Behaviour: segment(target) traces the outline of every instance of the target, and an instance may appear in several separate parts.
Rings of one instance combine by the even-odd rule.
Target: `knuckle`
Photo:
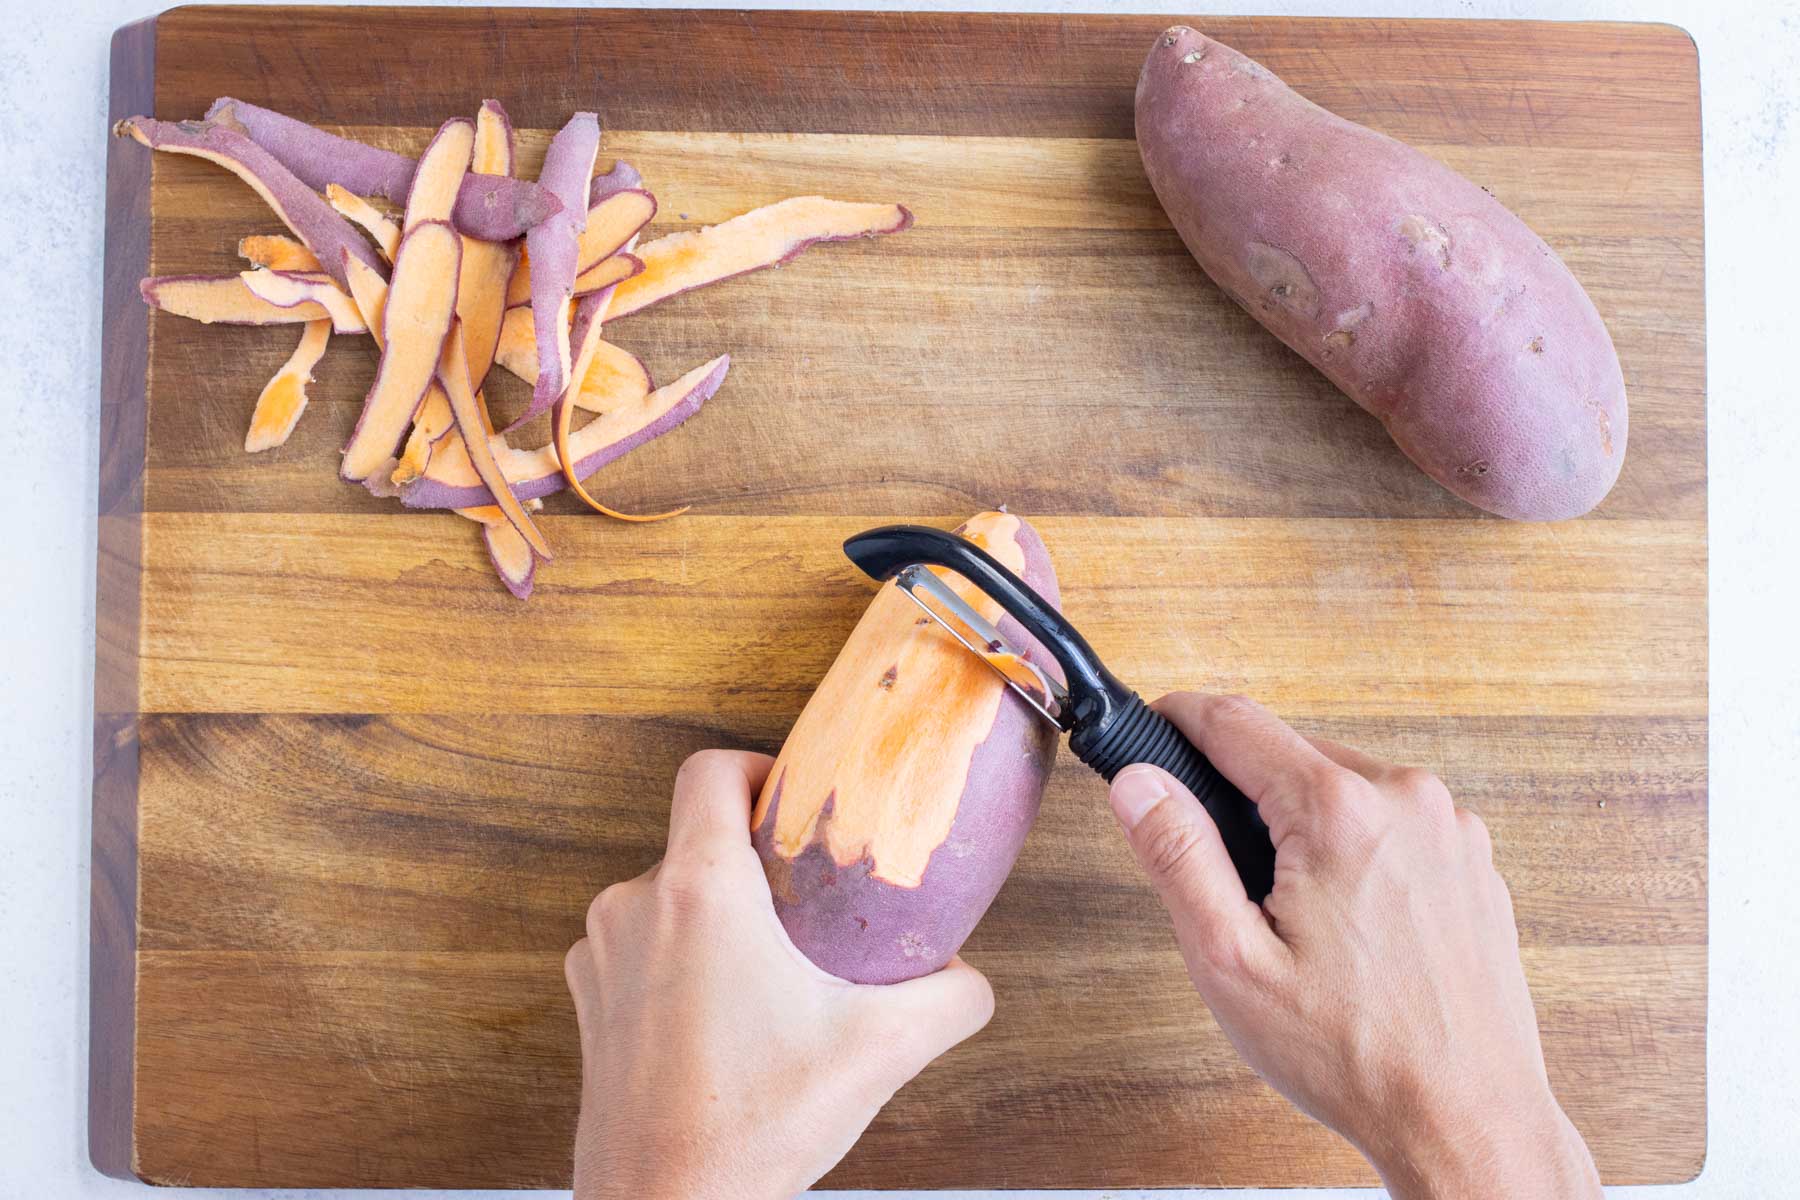
[[[1227,694],[1229,695],[1205,697],[1202,702],[1207,717],[1224,722],[1242,722],[1260,715],[1264,706],[1245,694]]]
[[[1145,869],[1153,878],[1166,880],[1176,878],[1190,859],[1200,840],[1200,832],[1191,822],[1171,818],[1165,813],[1156,813],[1146,822],[1150,827],[1141,833],[1138,853]]]
[[[1423,800],[1449,799],[1448,790],[1439,778],[1428,770],[1414,766],[1395,767],[1391,778],[1392,786],[1404,795]]]
[[[722,749],[711,748],[700,750],[689,755],[683,762],[677,772],[678,778],[692,774],[704,772],[714,769],[728,762],[730,758],[730,752]]]
[[[1456,821],[1464,839],[1471,852],[1481,859],[1491,862],[1493,846],[1491,833],[1482,818],[1472,811],[1465,809],[1456,811]]]
[[[595,943],[602,943],[619,928],[629,896],[623,884],[615,884],[600,892],[589,905],[586,916],[587,939]]]
[[[588,938],[584,937],[573,943],[565,954],[564,967],[565,977],[573,988],[577,980],[581,978],[588,960],[592,952],[592,944]]]
[[[1327,824],[1337,826],[1353,825],[1362,800],[1364,784],[1357,775],[1333,764],[1322,764],[1309,770],[1304,779],[1303,784],[1314,808]]]

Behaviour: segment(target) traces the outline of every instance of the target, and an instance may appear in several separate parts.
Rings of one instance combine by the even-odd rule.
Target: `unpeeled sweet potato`
[[[792,729],[751,816],[753,839],[770,882],[778,914],[796,946],[824,970],[855,983],[891,983],[936,971],[954,955],[998,893],[1035,818],[1056,745],[1055,731],[975,657],[929,619],[890,581],[878,593]],[[1050,559],[1035,531],[1015,515],[994,511],[972,518],[959,532],[1009,566],[1054,605],[1059,592]],[[1055,665],[1017,623],[1006,617],[999,627],[1037,663]],[[954,575],[946,580],[990,620],[1000,617],[998,606]]]
[[[1451,492],[1490,512],[1517,519],[1554,520],[1584,514],[1604,497],[1619,474],[1627,442],[1627,404],[1620,365],[1604,323],[1587,294],[1550,247],[1486,191],[1446,166],[1390,137],[1335,116],[1293,91],[1258,62],[1180,25],[1159,36],[1143,67],[1136,94],[1136,136],[1148,178],[1191,253],[1221,289],[1380,421],[1410,459]]]

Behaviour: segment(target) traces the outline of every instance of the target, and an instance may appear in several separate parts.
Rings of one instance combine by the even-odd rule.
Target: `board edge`
[[[109,134],[114,122],[152,110],[158,17],[152,16],[116,29],[110,44],[97,515],[96,624],[89,954],[88,1154],[94,1168],[115,1178],[138,1179],[135,1124],[138,750],[138,674],[149,327],[148,312],[137,296],[137,281],[148,271],[151,159],[139,146]]]

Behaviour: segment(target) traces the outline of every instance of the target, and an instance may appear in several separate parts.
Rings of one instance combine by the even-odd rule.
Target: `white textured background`
[[[1351,5],[1246,0],[1251,13],[1674,21],[1692,33],[1700,49],[1705,147],[1711,574],[1711,966],[1709,1013],[1709,1161],[1697,1183],[1671,1189],[1616,1189],[1614,1194],[1676,1198],[1788,1196],[1800,1192],[1800,792],[1796,779],[1800,719],[1800,508],[1790,482],[1800,471],[1800,370],[1784,358],[1800,341],[1800,307],[1786,285],[1800,276],[1800,4],[1760,0],[1363,0]],[[0,285],[10,337],[0,333],[0,482],[11,499],[0,549],[0,1200],[126,1195],[139,1188],[94,1173],[85,1154],[87,914],[98,384],[108,38],[115,27],[157,10],[140,0],[14,0],[0,25]],[[1108,10],[1106,3],[965,3],[914,0],[903,7]],[[1147,3],[1129,9],[1195,16],[1228,10],[1215,3]],[[849,0],[795,1],[782,7],[883,7]],[[283,1192],[322,1200],[374,1193]],[[1289,1192],[1295,1200],[1370,1192]]]

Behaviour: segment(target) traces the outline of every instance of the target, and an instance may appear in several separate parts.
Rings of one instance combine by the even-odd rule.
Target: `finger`
[[[1260,906],[1250,900],[1210,815],[1182,783],[1161,768],[1140,764],[1127,767],[1114,778],[1108,798],[1135,856],[1174,919],[1181,941],[1195,940],[1202,957],[1210,961],[1249,963],[1271,950],[1275,936]]]
[[[896,984],[859,988],[866,1017],[893,1049],[886,1083],[896,1090],[937,1057],[986,1026],[994,1011],[994,995],[986,977],[958,957],[935,973]]]
[[[1306,741],[1328,759],[1340,766],[1356,773],[1373,783],[1380,783],[1395,771],[1394,765],[1360,750],[1329,739],[1307,736]]]
[[[668,857],[686,856],[713,846],[749,846],[750,834],[749,822],[752,799],[765,780],[773,761],[767,755],[720,750],[705,750],[688,757],[678,772],[673,793],[668,841]]]
[[[597,969],[593,956],[593,944],[585,937],[576,942],[566,954],[564,963],[565,979],[574,1004],[582,1046],[586,1046],[597,1027],[600,993]]]
[[[1309,801],[1343,778],[1343,770],[1265,707],[1245,697],[1175,693],[1163,697],[1152,706],[1174,723],[1215,766],[1256,804],[1277,848],[1305,818]]]

